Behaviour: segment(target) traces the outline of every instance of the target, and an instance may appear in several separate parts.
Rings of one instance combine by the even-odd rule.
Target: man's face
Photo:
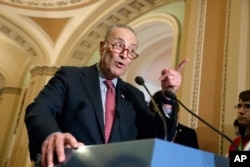
[[[100,55],[100,60],[99,64],[102,71],[102,72],[107,79],[112,79],[116,77],[121,76],[126,72],[133,59],[129,58],[128,55],[128,50],[125,50],[121,53],[114,52],[112,48],[112,45],[116,44],[122,47],[123,48],[131,50],[136,51],[137,47],[137,39],[133,32],[132,33],[129,29],[123,28],[117,28],[112,31],[107,39],[107,41],[102,41],[101,40],[99,49]]]
[[[238,108],[238,113],[237,111],[238,120],[241,126],[242,125],[248,127],[250,127],[250,107],[249,109],[246,105],[245,107],[245,104],[250,104],[250,101],[246,102],[246,101],[244,102],[241,100],[240,99],[238,104],[243,106],[239,107]]]

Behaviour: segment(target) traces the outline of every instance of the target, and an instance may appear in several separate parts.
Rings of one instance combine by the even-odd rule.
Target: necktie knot
[[[111,88],[113,88],[113,84],[112,80],[105,80],[104,82],[108,89]]]

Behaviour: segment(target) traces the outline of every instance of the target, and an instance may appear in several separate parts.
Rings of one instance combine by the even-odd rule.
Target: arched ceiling
[[[23,64],[24,66],[27,62],[27,57],[24,50],[14,42],[5,36],[4,34],[0,33],[0,39],[1,53],[0,60],[1,64],[0,69],[4,75],[4,78],[12,82],[8,84],[12,86],[17,85],[17,83],[14,83],[17,81],[16,78],[19,77],[18,72],[16,72],[23,68]],[[11,71],[15,71],[15,73],[14,73]],[[11,67],[11,70],[7,70],[10,69]],[[12,55],[17,55],[15,56]]]
[[[18,1],[4,0],[0,2],[0,46],[1,50],[0,59],[0,75],[1,77],[0,88],[4,86],[11,86],[22,87],[23,78],[27,75],[28,69],[33,66],[46,64],[49,65],[72,65],[81,66],[87,64],[95,59],[98,41],[102,38],[103,33],[106,31],[107,27],[114,23],[127,23],[134,27],[141,37],[141,44],[150,45],[154,40],[160,44],[154,44],[154,50],[162,53],[167,52],[167,46],[165,51],[162,51],[162,40],[167,43],[168,33],[168,28],[171,29],[164,20],[157,19],[146,23],[138,20],[143,16],[156,9],[163,8],[168,8],[167,5],[180,2],[182,7],[185,0],[122,0],[118,1],[102,0],[80,0],[76,1],[68,0],[57,0],[53,1],[47,0],[20,0]],[[160,31],[164,31],[164,35],[160,36]],[[151,37],[146,36],[151,31]],[[17,81],[17,78],[21,78],[21,81]]]

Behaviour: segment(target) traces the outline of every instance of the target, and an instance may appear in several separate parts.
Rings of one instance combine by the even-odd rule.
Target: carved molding
[[[227,73],[228,67],[228,57],[229,41],[230,23],[231,4],[232,3],[231,0],[228,0],[227,3],[227,10],[225,34],[225,46],[223,58],[224,58],[223,63],[224,61],[223,68],[222,93],[221,103],[222,101],[221,112],[222,110],[220,118],[221,124],[220,122],[221,128],[221,132],[224,133],[225,126],[225,116],[226,94],[226,90],[227,86],[226,84],[228,79],[227,77],[228,71]],[[219,151],[222,156],[223,153],[224,139],[221,135],[220,138],[220,149]]]
[[[2,4],[3,3],[21,8],[41,9],[45,9],[62,10],[76,8],[89,5],[94,3],[98,0],[52,0],[54,1],[50,0],[2,0]]]
[[[30,71],[31,75],[31,79],[32,78],[39,75],[40,77],[40,75],[53,76],[56,71],[57,71],[58,67],[52,66],[54,67],[45,66],[45,65],[43,66],[38,66],[34,68]]]
[[[172,3],[178,0],[134,0],[118,9],[114,13],[110,13],[110,17],[109,15],[106,20],[104,20],[97,25],[98,26],[91,28],[94,30],[90,32],[90,33],[83,37],[82,38],[83,40],[79,45],[72,55],[72,60],[76,63],[80,65],[84,65],[97,49],[97,41],[101,40],[104,34],[110,25],[118,23],[127,23],[131,21],[137,17],[158,7],[161,6],[165,5],[169,3]]]
[[[198,115],[199,101],[200,83],[201,76],[201,72],[202,66],[201,68],[202,63],[203,49],[205,25],[206,14],[207,0],[200,0],[199,14],[199,18],[197,28],[198,26],[197,34],[196,47],[196,51],[194,59],[195,62],[193,78],[192,97],[192,111]],[[193,116],[191,116],[190,119],[190,126],[193,128],[197,127],[197,119]]]
[[[15,94],[20,95],[22,90],[21,88],[9,87],[4,87],[0,89],[0,95],[7,94]]]
[[[165,5],[169,3],[172,3],[180,0],[134,0],[129,3],[114,11],[117,11],[109,14],[111,15],[101,22],[95,27],[93,27],[91,32],[82,37],[82,41],[73,53],[71,57],[72,61],[79,65],[84,65],[92,55],[93,55],[97,48],[96,41],[100,41],[104,33],[110,25],[117,23],[127,23],[131,21],[137,17],[141,15],[162,5]],[[18,44],[25,50],[27,51],[29,56],[37,56],[38,54],[36,50],[32,46],[23,36],[11,28],[6,24],[0,22],[0,31],[6,35]],[[25,6],[33,4],[41,5],[43,1],[44,4],[49,3],[50,0],[38,0],[34,1],[30,0],[6,0],[0,3],[6,2],[14,4],[21,4]],[[60,3],[65,4],[72,3],[70,4],[85,3],[89,2],[91,1],[77,0],[58,0],[55,2],[62,2]],[[96,2],[93,0],[93,1],[92,2]]]
[[[4,33],[7,36],[14,41],[25,50],[27,51],[28,56],[36,56],[37,54],[35,50],[33,49],[31,44],[24,38],[18,33],[7,26],[0,22],[0,32]]]

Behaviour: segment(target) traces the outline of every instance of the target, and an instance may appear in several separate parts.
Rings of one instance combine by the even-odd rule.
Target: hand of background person
[[[61,163],[65,160],[65,148],[77,148],[84,145],[83,143],[77,141],[71,134],[67,133],[55,132],[57,133],[52,134],[46,138],[46,139],[43,143],[41,149],[41,162],[43,167],[53,167],[54,165],[55,160],[57,157],[58,162]]]

